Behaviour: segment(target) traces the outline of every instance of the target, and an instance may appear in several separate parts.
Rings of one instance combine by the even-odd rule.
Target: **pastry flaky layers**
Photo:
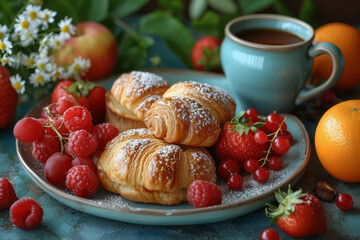
[[[150,72],[132,71],[132,72],[123,74],[116,80],[114,82],[110,91],[106,93],[106,121],[114,124],[118,128],[120,132],[130,129],[146,127],[143,122],[146,113],[154,102],[162,97],[163,93],[169,88],[169,83],[163,78]]]
[[[134,129],[123,132],[111,141],[107,145],[97,164],[99,180],[104,188],[115,193],[117,193],[130,200],[138,202],[155,203],[166,205],[170,205],[177,204],[183,201],[187,201],[187,188],[192,181],[199,179],[214,182],[216,181],[215,167],[214,162],[209,152],[204,148],[170,144],[161,139],[157,139],[148,129]]]
[[[231,120],[235,115],[236,105],[234,100],[224,89],[204,83],[190,81],[188,82],[180,82],[173,85],[163,94],[162,98],[153,103],[147,112],[144,121],[149,130],[158,138],[162,138],[167,142],[195,146],[200,146],[207,147],[211,146],[216,142],[221,131],[221,126],[226,122]]]

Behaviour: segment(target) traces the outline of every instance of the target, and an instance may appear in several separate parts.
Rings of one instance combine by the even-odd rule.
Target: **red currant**
[[[290,147],[290,143],[288,139],[282,136],[277,136],[273,142],[272,147],[275,152],[279,154],[284,154],[288,151]]]
[[[58,153],[53,154],[45,163],[44,168],[45,178],[51,183],[56,185],[64,181],[65,181],[67,173],[72,166],[71,160],[65,155],[58,152]]]
[[[37,119],[29,117],[25,117],[18,121],[14,127],[13,131],[15,138],[22,142],[33,142],[36,140],[40,139],[45,135],[45,131],[42,127],[42,125]]]
[[[266,127],[269,131],[274,132],[278,130],[281,123],[283,122],[284,118],[285,117],[278,115],[280,114],[274,113],[270,113],[266,118],[265,123]],[[281,128],[282,131],[285,131],[287,127],[285,123],[284,122]]]
[[[338,208],[344,211],[347,211],[351,209],[353,205],[353,199],[350,194],[344,193],[342,193],[338,195],[336,199],[336,204]]]
[[[63,117],[56,117],[54,118],[53,119],[52,125],[55,129],[56,127],[57,132],[63,136],[69,133],[69,131],[65,126]],[[49,120],[44,124],[46,130],[49,135],[56,137],[58,137],[58,136],[54,129],[52,128],[50,123]]]
[[[251,118],[253,121],[258,118],[258,113],[256,109],[252,108],[248,109],[247,109],[244,116],[245,118],[246,119]]]
[[[227,181],[228,187],[232,190],[238,190],[242,188],[243,182],[243,178],[240,174],[236,173],[235,173],[231,175],[230,175]]]
[[[254,159],[249,159],[244,162],[244,170],[249,173],[253,173],[258,169],[260,165],[258,160]]]
[[[264,183],[269,179],[270,175],[270,174],[269,170],[265,167],[261,167],[257,169],[253,174],[254,179],[258,182],[260,183]]]
[[[270,158],[268,164],[269,169],[274,170],[276,171],[281,169],[282,163],[281,159],[279,158],[280,157],[274,156]]]
[[[53,115],[57,114],[56,108],[56,104],[50,104],[48,105],[44,108],[43,109],[41,115],[42,118],[47,119],[48,119],[49,116],[55,116]]]
[[[222,160],[218,166],[218,173],[223,179],[227,180],[231,174],[236,173],[238,173],[240,170],[241,166],[239,162],[233,159],[229,158]]]
[[[76,101],[73,97],[69,95],[70,96],[64,96],[59,99],[56,105],[56,110],[58,114],[63,115],[64,112],[69,108],[75,106],[75,101]]]
[[[260,236],[260,240],[279,240],[279,234],[275,229],[269,228],[264,230],[263,230]]]
[[[259,131],[255,133],[254,137],[254,141],[259,144],[265,144],[267,142],[268,138],[267,134],[266,133],[262,131]]]
[[[288,139],[290,144],[292,143],[293,139],[293,138],[290,132],[288,131],[280,131],[278,135],[278,136],[282,136]]]

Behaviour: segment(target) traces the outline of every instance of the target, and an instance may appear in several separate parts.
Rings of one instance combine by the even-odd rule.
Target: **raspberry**
[[[98,149],[99,151],[103,151],[107,143],[119,134],[119,131],[113,124],[109,123],[104,123],[95,126],[92,128],[91,133],[96,139],[98,143]]]
[[[222,204],[221,203],[222,201],[222,192],[218,186],[213,183],[207,181],[201,180],[195,180],[189,185],[188,190],[187,197],[190,204],[194,205],[194,207],[199,208]]]
[[[55,153],[47,160],[44,166],[44,168],[45,178],[51,183],[56,185],[64,181],[65,181],[67,172],[72,166],[71,161],[65,154],[59,153]]]
[[[94,153],[97,148],[98,144],[95,137],[87,131],[83,130],[78,130],[76,131],[71,133],[69,138],[68,147],[69,145],[69,150],[77,157],[86,157]]]
[[[32,147],[33,147],[32,152],[33,156],[40,162],[44,165],[45,163],[50,156],[57,152],[60,152],[60,149],[58,141],[52,136],[49,135],[45,135],[44,137],[33,142]]]
[[[45,135],[45,131],[42,127],[42,125],[37,119],[29,117],[26,117],[18,121],[14,127],[13,131],[15,138],[22,142],[32,142],[43,137]]]
[[[63,116],[64,118],[64,123],[66,127],[66,128],[73,132],[77,130],[79,130],[83,129],[89,131],[91,130],[92,126],[92,121],[90,112],[84,107],[80,106],[73,106],[65,111]]]
[[[0,178],[0,210],[8,208],[17,200],[17,198],[16,194],[12,185],[8,180],[7,178]]]
[[[71,161],[71,165],[73,166],[82,165],[87,165],[96,175],[97,171],[97,168],[92,158],[88,157],[83,158],[77,157],[75,159]]]
[[[41,223],[43,215],[43,210],[42,208],[34,199],[30,198],[23,198],[18,200],[11,206],[10,211],[10,218],[12,223],[19,228],[25,230],[32,229],[36,227]]]
[[[68,188],[78,196],[81,197],[86,197],[90,196],[94,194],[99,184],[98,178],[97,177],[94,173],[88,166],[84,165],[79,165],[71,168],[68,173],[66,177],[66,187]]]

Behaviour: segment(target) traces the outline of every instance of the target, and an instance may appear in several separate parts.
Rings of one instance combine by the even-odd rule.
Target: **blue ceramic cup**
[[[259,113],[266,114],[270,113],[274,111],[281,112],[289,112],[293,110],[295,106],[313,98],[329,89],[337,82],[341,75],[343,67],[343,57],[340,50],[334,45],[330,43],[321,43],[313,46],[314,31],[312,27],[303,21],[293,18],[285,16],[270,14],[256,14],[244,16],[234,19],[227,24],[225,28],[225,38],[222,44],[220,53],[222,66],[227,79],[231,82],[233,89],[244,109],[251,108],[257,109]],[[301,38],[300,42],[281,45],[275,45],[261,44],[244,40],[235,35],[239,32],[253,29],[273,29],[288,32]],[[321,54],[325,54],[329,55],[332,61],[333,67],[331,75],[328,80],[318,86],[311,88],[305,86],[310,75],[312,64],[312,58]]]

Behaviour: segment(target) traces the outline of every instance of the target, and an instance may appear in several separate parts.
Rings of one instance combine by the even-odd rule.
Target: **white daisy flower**
[[[71,72],[67,71],[69,70],[63,67],[59,67],[58,70],[59,74],[60,74],[59,78],[64,80],[70,78],[71,76]],[[57,75],[57,73],[54,74]]]
[[[41,57],[39,54],[39,56],[36,60],[35,67],[42,71],[50,72],[49,71],[51,66],[50,65],[51,61],[49,57]]]
[[[49,47],[55,50],[59,50],[63,45],[65,41],[64,35],[59,34],[57,35],[52,36],[49,40]]]
[[[8,27],[5,25],[1,25],[0,23],[0,40],[4,39],[8,34]]]
[[[0,62],[2,65],[3,66],[9,65],[10,67],[10,63],[11,64],[8,56],[6,55],[8,54],[4,54],[0,59]]]
[[[16,23],[14,25],[14,31],[19,33],[21,35],[26,30],[27,30],[32,27],[31,22],[31,20],[26,16],[22,14],[20,14],[15,20]]]
[[[19,54],[19,53],[15,56],[9,56],[6,54],[3,55],[1,59],[0,57],[0,62],[3,66],[7,65],[11,67],[16,68],[16,69],[19,68],[20,63],[20,59],[18,58]]]
[[[12,53],[12,49],[13,45],[12,44],[8,39],[8,37],[3,38],[5,39],[0,39],[0,52],[6,52],[4,53],[10,54]]]
[[[62,20],[60,21],[58,25],[60,29],[60,34],[64,36],[65,39],[67,39],[71,37],[71,35],[74,35],[76,31],[76,27],[72,24],[71,25],[72,19],[73,18],[68,18],[67,16]]]
[[[41,23],[42,19],[41,18],[41,7],[36,5],[29,4],[26,8],[22,13],[24,15],[29,18],[29,20],[35,24],[37,26]]]
[[[57,13],[54,11],[52,11],[48,9],[44,9],[41,13],[41,18],[42,30],[44,30],[48,29],[49,25],[49,24],[53,23],[55,19],[53,18],[55,17]]]
[[[21,57],[21,64],[22,64],[28,67],[34,67],[36,63],[36,61],[39,57],[40,56],[36,53],[31,53],[29,56],[24,54]]]
[[[14,75],[10,77],[10,80],[13,87],[17,92],[17,93],[22,94],[24,93],[25,89],[25,81],[20,78],[22,77],[18,74],[17,73],[14,77]]]
[[[71,74],[79,75],[86,71],[87,70],[91,67],[91,63],[89,59],[83,59],[83,58],[79,56],[80,57],[75,58],[73,63],[67,68],[69,68],[69,72],[73,73]]]
[[[31,74],[29,78],[29,82],[35,87],[42,86],[50,80],[50,75],[46,73],[45,72],[38,69],[35,69],[35,72]]]
[[[32,43],[38,38],[38,28],[31,28],[24,30],[20,35],[20,44],[22,47],[26,47],[28,46]]]
[[[54,81],[56,81],[59,77],[60,79],[61,74],[63,74],[65,70],[63,67],[56,67],[58,66],[54,63],[51,63],[49,67],[49,74],[51,75],[51,79]]]

